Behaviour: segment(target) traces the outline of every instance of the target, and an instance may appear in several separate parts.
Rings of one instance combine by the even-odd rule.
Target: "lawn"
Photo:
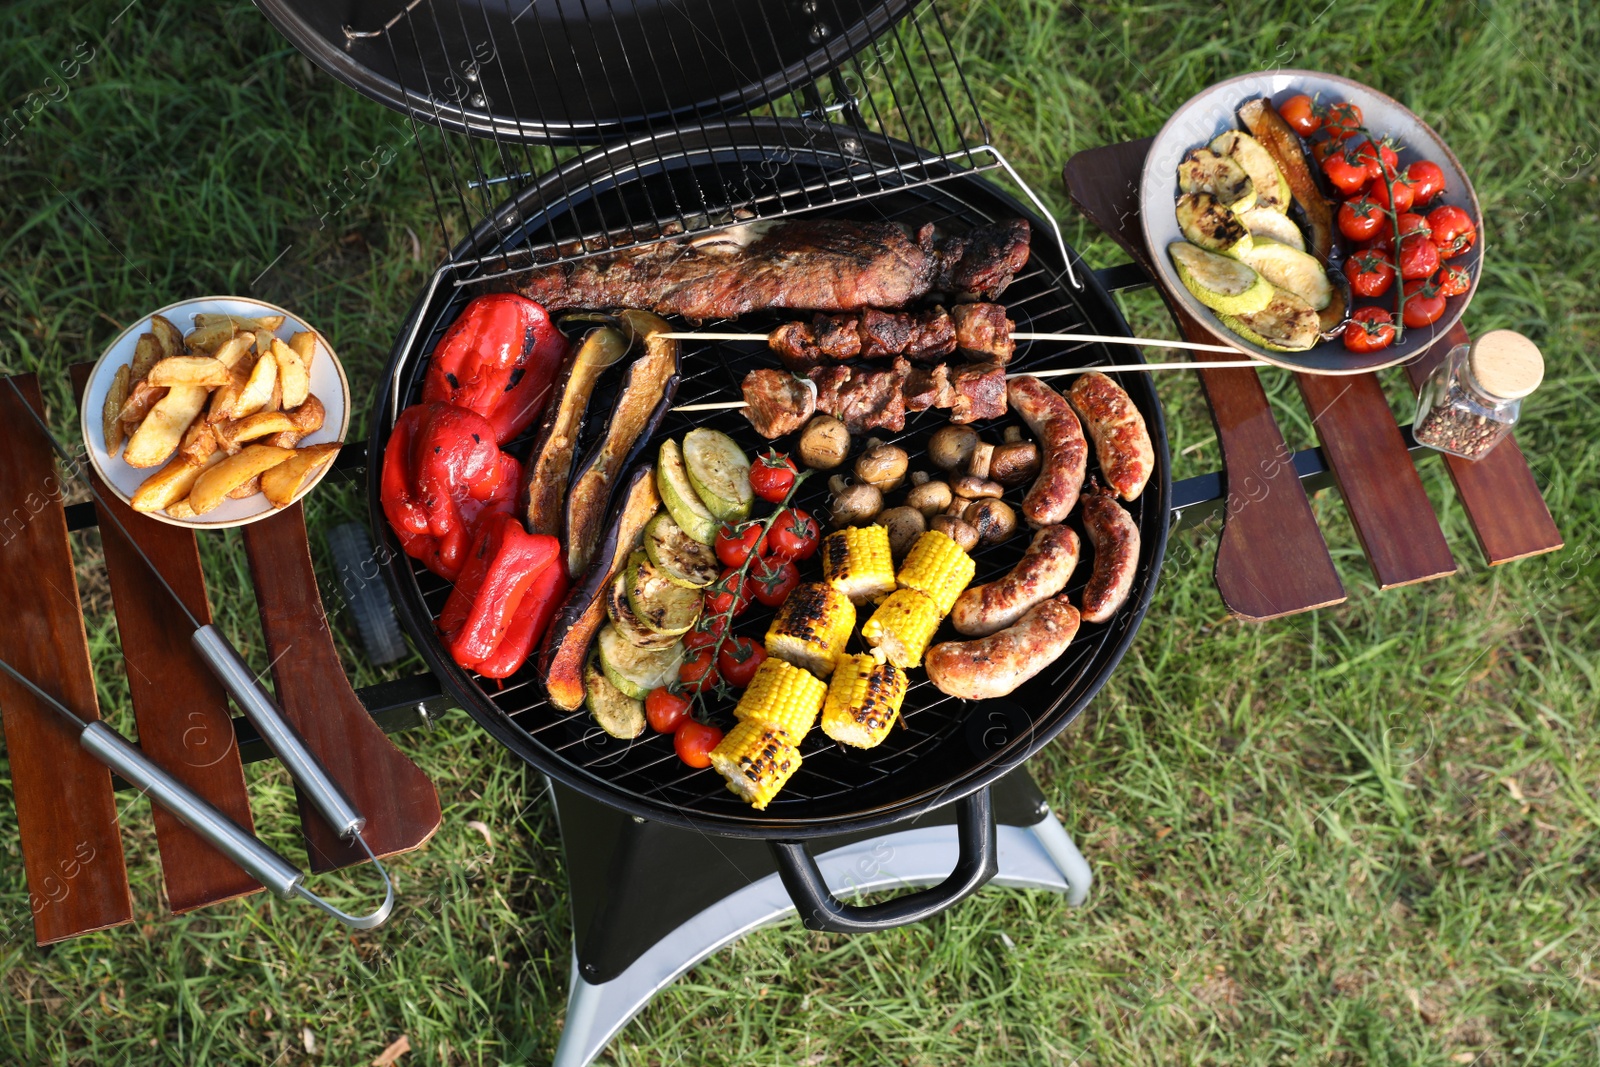
[[[1097,888],[1081,910],[1047,894],[990,888],[933,922],[866,939],[767,929],[692,970],[626,1029],[607,1054],[614,1064],[1593,1064],[1599,1061],[1600,765],[1593,752],[1600,667],[1596,555],[1600,228],[1600,9],[1574,2],[1098,3],[1075,7],[1036,0],[951,0],[945,11],[995,137],[1096,267],[1124,258],[1067,206],[1059,167],[1076,150],[1155,133],[1171,110],[1215,79],[1268,66],[1300,66],[1352,76],[1403,100],[1442,133],[1475,181],[1487,220],[1487,276],[1466,320],[1471,330],[1516,327],[1542,344],[1549,372],[1519,435],[1569,547],[1562,553],[1488,570],[1439,463],[1421,466],[1461,570],[1453,579],[1378,594],[1336,493],[1314,501],[1351,598],[1344,606],[1263,626],[1230,621],[1210,579],[1212,545],[1180,534],[1147,622],[1122,668],[1081,719],[1030,766],[1097,871]],[[0,368],[41,372],[58,428],[72,420],[66,373],[149,309],[190,294],[242,293],[293,306],[333,338],[365,407],[402,319],[440,249],[423,175],[406,163],[399,120],[313,69],[247,4],[12,1],[8,6],[0,78],[6,108],[47,100],[0,148]],[[176,919],[166,912],[145,802],[122,797],[136,924],[41,951],[32,943],[13,809],[0,802],[1,1060],[8,1063],[366,1063],[403,1033],[414,1050],[400,1063],[483,1064],[545,1062],[560,1036],[570,947],[560,843],[543,785],[458,713],[441,730],[401,742],[439,785],[446,821],[430,847],[395,864],[402,903],[394,923],[358,936],[264,895]],[[132,729],[97,538],[76,542],[104,708]],[[263,650],[238,536],[202,538],[219,623],[258,664]],[[1218,465],[1213,435],[1193,382],[1164,377],[1178,477]],[[250,771],[258,828],[288,856],[302,857],[286,776],[259,766]],[[326,487],[308,506],[313,531],[365,514],[358,491]],[[1313,439],[1291,380],[1263,374],[1292,445]],[[330,185],[389,147],[397,160],[334,205]],[[1136,329],[1172,329],[1148,292],[1125,304]],[[381,678],[342,632],[347,667],[358,685]]]

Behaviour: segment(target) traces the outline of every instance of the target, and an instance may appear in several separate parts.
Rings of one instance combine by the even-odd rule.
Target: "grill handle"
[[[813,856],[803,841],[771,841],[771,846],[781,878],[807,929],[839,933],[861,933],[885,930],[929,919],[971,895],[994,877],[998,869],[996,824],[989,786],[959,800],[956,817],[960,855],[949,877],[937,885],[886,901],[865,905],[846,904],[837,899],[829,889]]]

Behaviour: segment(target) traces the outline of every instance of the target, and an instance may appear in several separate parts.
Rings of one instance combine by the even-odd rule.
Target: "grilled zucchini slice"
[[[649,691],[676,679],[684,651],[680,641],[664,649],[642,649],[629,643],[613,626],[608,625],[602,628],[597,638],[598,658],[605,678],[625,696],[642,701]]]
[[[1224,325],[1245,340],[1273,351],[1305,351],[1315,346],[1320,340],[1319,319],[1317,313],[1305,301],[1291,293],[1279,289],[1266,307],[1259,311],[1236,316],[1225,314],[1219,316]]]
[[[1175,208],[1178,224],[1187,240],[1205,250],[1240,258],[1251,249],[1252,235],[1230,210],[1210,194],[1202,193],[1184,193],[1178,198]]]
[[[1322,264],[1310,255],[1269,239],[1254,240],[1251,250],[1239,257],[1278,289],[1288,291],[1301,298],[1315,310],[1319,311],[1328,306],[1332,298],[1332,288]]]
[[[1241,212],[1251,209],[1257,201],[1257,193],[1251,177],[1239,163],[1230,156],[1220,155],[1208,148],[1196,148],[1187,153],[1178,168],[1178,179],[1180,190],[1185,193],[1208,193],[1232,211]]]
[[[1221,134],[1211,142],[1210,150],[1220,156],[1230,158],[1241,167],[1250,178],[1256,195],[1253,209],[1282,214],[1287,211],[1292,195],[1288,182],[1265,147],[1248,133],[1231,129]]]
[[[641,735],[646,724],[643,701],[626,695],[606,677],[597,653],[591,653],[583,672],[586,704],[595,722],[609,735],[622,739],[631,739]]]
[[[679,527],[697,542],[708,546],[714,543],[718,527],[718,520],[701,501],[689,479],[678,443],[670,438],[661,443],[656,472],[658,492],[667,510]]]
[[[1250,266],[1239,260],[1209,252],[1187,242],[1174,242],[1169,248],[1169,253],[1181,281],[1192,294],[1208,307],[1221,313],[1242,314],[1261,310],[1271,301],[1274,291],[1272,285]]]
[[[718,560],[711,548],[690,537],[672,518],[668,512],[661,512],[646,525],[643,536],[644,548],[651,562],[672,582],[691,588],[702,588],[711,584],[719,576],[721,568]]]
[[[1305,241],[1299,227],[1287,214],[1259,207],[1239,215],[1239,220],[1257,241],[1262,238],[1271,239],[1299,251],[1305,251]]]
[[[631,644],[648,649],[659,649],[672,646],[678,639],[677,635],[658,633],[649,629],[634,613],[627,597],[627,577],[625,571],[618,573],[608,586],[605,595],[606,612],[611,623]]]
[[[750,461],[738,444],[726,434],[706,428],[698,428],[685,435],[682,445],[683,461],[689,480],[701,501],[718,520],[741,521],[750,515],[753,502],[753,492],[749,479]]]
[[[680,635],[688,631],[700,617],[704,597],[700,590],[683,586],[669,580],[649,559],[645,552],[636,550],[630,557],[626,573],[626,590],[628,603],[636,618],[648,629],[659,634]]]

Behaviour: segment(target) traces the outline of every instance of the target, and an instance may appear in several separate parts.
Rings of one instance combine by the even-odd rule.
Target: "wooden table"
[[[1286,446],[1256,369],[1202,369],[1198,373],[1211,411],[1222,456],[1225,497],[1214,575],[1225,604],[1236,616],[1256,620],[1271,619],[1343,602],[1345,593],[1301,483],[1301,466]],[[1396,424],[1377,375],[1329,376],[1294,375],[1318,436],[1320,460],[1333,475],[1379,588],[1386,589],[1448,576],[1457,568],[1413,462],[1408,435]],[[1488,563],[1496,565],[1558,549],[1564,544],[1516,441],[1508,440],[1478,462],[1443,457]],[[1151,138],[1079,152],[1067,162],[1063,176],[1073,202],[1132,257],[1147,279],[1154,277],[1139,225],[1139,180]],[[1414,392],[1450,348],[1469,339],[1459,325],[1405,367]],[[1215,341],[1166,290],[1161,293],[1185,337],[1199,343]],[[1230,358],[1221,354],[1196,353],[1200,364]]]

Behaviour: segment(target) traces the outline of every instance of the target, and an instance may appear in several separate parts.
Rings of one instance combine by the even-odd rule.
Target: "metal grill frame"
[[[1068,725],[1105,681],[1127,649],[1146,611],[1166,546],[1170,474],[1162,412],[1148,375],[1120,376],[1146,416],[1157,450],[1157,475],[1134,506],[1142,535],[1140,574],[1127,606],[1105,627],[1089,627],[1050,671],[1024,688],[1056,692],[1043,710],[1031,713],[1015,700],[985,702],[979,740],[988,751],[943,778],[908,765],[937,753],[963,727],[972,746],[973,715],[930,714],[953,700],[942,696],[919,708],[917,692],[932,687],[923,677],[908,696],[906,720],[913,737],[898,729],[877,751],[852,756],[887,767],[872,783],[832,780],[833,792],[817,795],[818,776],[827,782],[827,752],[817,761],[819,732],[805,743],[806,762],[766,814],[754,812],[733,799],[716,776],[679,766],[674,780],[651,791],[623,787],[607,769],[627,760],[633,746],[652,743],[660,750],[647,766],[631,767],[626,776],[639,776],[675,757],[667,738],[608,739],[580,712],[568,717],[538,700],[537,680],[529,666],[492,694],[453,662],[432,634],[433,620],[449,586],[403,556],[382,515],[375,475],[369,479],[372,522],[386,537],[385,568],[402,619],[429,665],[480,724],[514,752],[557,780],[638,816],[732,836],[796,839],[880,826],[969,795],[1019,764]],[[1034,261],[1008,292],[1013,316],[1024,327],[1064,330],[1082,322],[1048,322],[1075,304],[1099,332],[1128,333],[1122,315],[1097,283],[1072,288],[1065,278],[1067,259],[1048,265],[1036,247]],[[389,366],[390,402],[374,421],[371,454],[379,456],[396,413],[421,385],[420,351],[429,350],[466,295],[459,287],[434,285],[419,299]],[[970,172],[956,171],[900,191],[907,212],[941,201],[954,206],[968,221],[1020,215],[1039,223],[1018,201]],[[708,347],[686,347],[679,404],[738,396],[737,375]],[[549,188],[563,186],[563,176],[552,173],[504,206],[498,224],[487,220],[470,239],[475,248],[501,239],[514,212],[519,230],[536,230],[548,222]],[[1103,345],[1048,346],[1034,341],[1021,346],[1012,368],[1114,361]],[[826,815],[788,815],[794,804],[817,806],[846,794],[871,794],[871,785],[901,773],[924,779],[865,808],[836,805]],[[727,145],[723,131],[706,130],[700,155],[722,152],[724,159],[758,158],[783,131],[768,130],[761,146]],[[1019,558],[1027,540],[1021,536],[979,553],[979,580],[993,577]],[[639,180],[655,180],[694,157],[695,147],[685,137],[680,155],[639,172]],[[683,803],[662,799],[661,792],[694,781],[698,793]],[[555,210],[582,210],[583,202],[608,190],[585,184],[580,195]],[[746,441],[754,436],[737,412],[725,412],[724,428],[742,426]],[[1054,293],[1057,306],[1043,310],[1026,306]],[[658,436],[683,432],[686,422],[665,424]],[[615,748],[614,752],[577,754],[581,746]],[[750,625],[760,614],[742,619],[735,632],[752,632]],[[906,145],[880,144],[875,151],[907,151]],[[1084,566],[1069,589],[1080,589],[1088,573]],[[529,202],[540,204],[540,214],[522,213]],[[919,432],[914,421],[903,438]],[[574,721],[586,724],[574,737]]]

